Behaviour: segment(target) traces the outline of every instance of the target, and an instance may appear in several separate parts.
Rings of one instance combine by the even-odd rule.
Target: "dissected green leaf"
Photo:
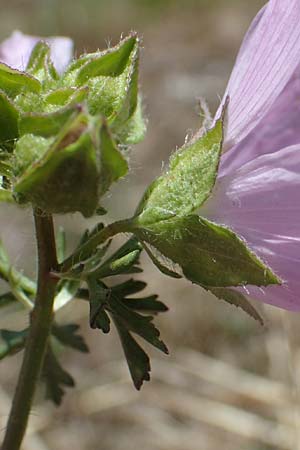
[[[128,298],[127,295],[135,294],[143,290],[146,284],[140,281],[131,279],[125,282],[110,288],[100,281],[90,278],[88,281],[90,308],[90,324],[92,328],[99,328],[105,333],[110,331],[110,316],[115,324],[119,334],[132,378],[137,389],[139,390],[144,380],[149,380],[150,363],[147,355],[144,351],[131,335],[131,333],[137,334],[149,343],[163,352],[168,353],[168,349],[160,338],[160,334],[158,330],[152,322],[153,316],[146,316],[139,313],[149,312],[155,314],[166,311],[167,307],[161,302],[157,301],[157,295],[140,298]],[[85,289],[80,289],[78,292],[79,297],[87,299],[87,293]]]
[[[259,322],[263,327],[264,322],[261,316],[247,298],[238,291],[233,289],[223,288],[209,288],[209,291],[213,293],[216,297],[225,301],[237,307],[239,307],[250,316]]]
[[[153,318],[152,316],[143,316],[129,308],[113,294],[111,294],[108,301],[111,313],[125,329],[139,335],[149,343],[165,353],[168,354],[168,350],[165,344],[159,338],[160,333],[159,332],[152,322]]]
[[[144,290],[147,285],[146,283],[140,280],[136,280],[131,278],[132,279],[127,280],[121,284],[115,285],[111,288],[113,293],[119,297],[126,297],[126,296],[135,294],[143,290]]]
[[[143,312],[152,314],[156,314],[160,312],[164,312],[168,311],[168,309],[166,305],[162,302],[157,300],[158,296],[157,295],[153,295],[151,296],[139,298],[124,298],[122,299],[122,303],[128,308],[138,312]]]
[[[89,351],[88,347],[84,339],[81,335],[77,334],[78,329],[80,328],[79,325],[71,323],[71,324],[60,325],[56,325],[56,324],[52,326],[52,335],[56,337],[64,346],[67,346],[84,353],[90,352]]]
[[[23,349],[25,344],[26,338],[28,334],[28,329],[25,329],[21,331],[0,330],[0,360],[9,355],[13,355]]]
[[[170,159],[169,170],[151,184],[144,196],[137,210],[138,222],[143,225],[150,224],[176,216],[184,216],[198,209],[208,197],[215,183],[221,153],[222,143],[222,120],[218,120],[214,128],[210,129],[205,135],[197,139],[191,141],[175,153]]]
[[[53,352],[52,348],[49,346],[44,360],[41,378],[45,382],[46,386],[46,398],[54,402],[55,405],[59,406],[62,402],[62,398],[65,393],[63,387],[74,387],[75,383],[71,375],[62,368],[56,357]]]
[[[87,281],[89,290],[90,314],[90,324],[91,328],[97,328],[101,329],[104,333],[108,333],[110,330],[110,320],[105,310],[105,306],[107,306],[107,300],[109,292],[103,285],[94,279],[90,277]]]
[[[149,357],[136,341],[135,341],[131,335],[118,320],[119,319],[113,318],[120,337],[121,342],[127,362],[132,379],[135,386],[138,391],[141,387],[144,381],[150,381],[150,372],[151,370]]]
[[[164,255],[180,266],[186,278],[202,286],[217,287],[225,287],[251,284],[265,286],[271,284],[280,284],[280,281],[272,271],[248,249],[245,242],[229,229],[215,224],[195,215],[191,215],[184,217],[179,217],[150,224],[143,228],[136,228],[135,233],[140,240],[150,244],[155,247]]]

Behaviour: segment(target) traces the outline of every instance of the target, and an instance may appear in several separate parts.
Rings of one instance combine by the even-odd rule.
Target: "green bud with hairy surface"
[[[124,148],[142,139],[146,128],[142,116],[141,100],[138,91],[138,74],[139,40],[135,34],[131,34],[116,46],[107,50],[84,55],[72,62],[62,75],[58,74],[51,60],[49,44],[41,41],[36,44],[32,52],[25,73],[0,63],[0,165],[1,201],[16,201],[20,204],[29,203],[49,213],[59,213],[80,212],[87,217],[93,215],[99,206],[100,197],[109,189],[111,184],[127,174],[128,165],[122,153]]]

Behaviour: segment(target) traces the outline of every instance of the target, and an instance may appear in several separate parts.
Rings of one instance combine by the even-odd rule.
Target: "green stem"
[[[55,238],[52,217],[44,214],[39,210],[35,210],[34,214],[36,233],[38,256],[38,284],[35,305],[31,315],[31,323],[28,337],[26,341],[24,356],[8,422],[4,440],[1,450],[19,450],[26,430],[29,415],[37,382],[40,374],[46,350],[52,323],[53,309],[53,303],[57,280],[51,276],[52,271],[57,270],[57,261],[55,243]]]
[[[108,239],[112,237],[117,234],[127,232],[131,232],[132,226],[132,219],[128,219],[115,222],[107,226],[92,236],[82,245],[69,257],[59,266],[59,271],[63,273],[68,271],[71,267],[79,263],[89,257],[94,250]]]

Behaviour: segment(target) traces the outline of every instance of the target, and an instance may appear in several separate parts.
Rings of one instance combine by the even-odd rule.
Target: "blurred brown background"
[[[152,361],[152,379],[138,394],[132,386],[116,334],[104,335],[88,328],[86,306],[75,303],[60,312],[60,321],[79,320],[92,353],[87,356],[68,351],[61,355],[64,365],[77,379],[77,388],[67,392],[63,405],[59,410],[42,400],[42,392],[37,393],[37,401],[32,413],[29,432],[23,446],[24,450],[134,450],[142,448],[146,450],[235,450],[300,449],[298,422],[300,408],[298,386],[299,364],[299,339],[297,331],[298,316],[282,312],[274,308],[257,305],[267,321],[264,328],[236,309],[220,302],[185,281],[168,279],[162,275],[144,257],[145,277],[149,282],[149,292],[159,293],[171,310],[158,320],[163,338],[170,348],[171,356],[165,357],[148,348]],[[186,136],[199,128],[200,122],[197,98],[205,96],[213,113],[225,87],[238,47],[251,19],[264,2],[260,0],[68,0],[1,0],[0,40],[6,38],[15,28],[36,35],[69,35],[74,39],[77,54],[117,43],[121,35],[136,29],[144,40],[141,58],[141,80],[145,110],[149,123],[145,141],[132,149],[131,174],[106,197],[105,204],[109,209],[111,220],[131,214],[147,184],[160,173],[171,152],[183,143]],[[32,235],[31,212],[1,207],[1,236],[7,244],[13,261],[29,275],[35,271],[30,261],[35,250]],[[0,363],[0,425],[4,428],[20,362],[20,354]],[[64,224],[72,238],[76,238],[85,225],[82,217],[76,215],[56,221]],[[12,316],[8,310],[1,313],[0,327],[19,329],[28,320],[24,315]]]

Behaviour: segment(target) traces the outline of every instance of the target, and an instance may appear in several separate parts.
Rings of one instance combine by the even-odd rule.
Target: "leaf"
[[[15,142],[19,135],[18,128],[18,121],[19,113],[18,111],[6,95],[5,93],[0,91],[0,147],[7,151],[12,152]]]
[[[0,82],[1,90],[5,92],[8,96],[13,97],[21,93],[25,93],[30,92],[39,93],[41,89],[41,85],[39,81],[33,77],[26,73],[10,67],[3,63],[0,63]]]
[[[142,250],[142,246],[135,238],[131,238],[116,252],[112,255],[95,271],[90,273],[94,278],[104,278],[110,276],[117,275],[125,273],[135,273],[143,271],[134,264],[139,264],[139,257]]]
[[[24,348],[25,343],[28,332],[28,328],[21,331],[12,331],[2,329],[4,330],[0,330],[0,360],[9,355],[12,355],[18,352]]]
[[[133,382],[137,390],[141,390],[140,389],[144,381],[150,381],[150,372],[151,370],[149,357],[141,347],[137,343],[130,334],[115,317],[114,320],[122,345],[129,369]]]
[[[271,284],[280,284],[280,281],[272,271],[248,249],[245,242],[229,229],[215,224],[196,215],[191,215],[184,217],[179,217],[150,224],[143,228],[138,226],[133,232],[139,239],[155,247],[165,256],[181,267],[186,278],[202,286],[215,287],[225,287],[252,284],[259,286],[265,286]]]
[[[59,325],[52,325],[52,335],[56,337],[64,346],[67,346],[84,353],[88,353],[89,351],[88,347],[84,340],[82,336],[77,334],[77,332],[80,327],[76,324],[70,323],[71,324]]]
[[[176,216],[184,216],[189,214],[197,209],[203,204],[210,194],[215,183],[222,146],[222,119],[220,119],[212,129],[208,130],[205,135],[195,140],[191,141],[175,153],[170,159],[169,170],[153,182],[147,190],[140,204],[136,213],[138,223],[142,225],[147,225]]]
[[[163,341],[159,339],[160,334],[158,329],[154,325],[152,322],[153,318],[152,316],[143,316],[128,308],[124,303],[120,302],[118,298],[115,295],[111,294],[108,300],[109,306],[110,311],[114,318],[117,318],[118,322],[123,325],[124,328],[139,335],[149,343],[158,349],[167,354],[168,354],[168,350],[166,346]]]
[[[153,295],[146,297],[133,298],[129,298],[126,296],[135,294],[141,291],[146,287],[146,283],[139,280],[129,279],[123,283],[113,286],[111,290],[112,295],[116,297],[128,308],[136,311],[147,312],[155,314],[159,312],[164,312],[169,309],[161,302],[157,300],[158,295]]]
[[[46,398],[52,400],[57,407],[61,404],[63,395],[65,394],[63,387],[75,387],[75,382],[71,375],[62,368],[56,357],[53,352],[52,348],[49,346],[45,357],[42,372],[41,378],[46,384]]]
[[[221,299],[237,307],[239,307],[251,317],[257,321],[263,326],[264,324],[264,320],[257,311],[247,298],[239,292],[233,289],[219,288],[209,288],[208,290],[214,294],[218,299]]]
[[[140,280],[135,280],[131,278],[120,284],[113,286],[111,289],[114,294],[120,297],[126,297],[126,296],[135,294],[143,290],[144,290],[147,285],[146,283]]]
[[[97,328],[101,329],[104,333],[108,333],[110,330],[110,320],[105,310],[105,306],[107,303],[107,297],[109,293],[107,289],[103,285],[92,278],[89,278],[87,281],[89,290],[90,312],[90,325],[93,329]]]
[[[151,296],[140,298],[124,298],[122,299],[122,303],[128,308],[138,312],[145,312],[153,314],[156,314],[160,312],[164,312],[168,311],[168,307],[162,302],[157,300],[158,296],[157,295],[153,295]]]

